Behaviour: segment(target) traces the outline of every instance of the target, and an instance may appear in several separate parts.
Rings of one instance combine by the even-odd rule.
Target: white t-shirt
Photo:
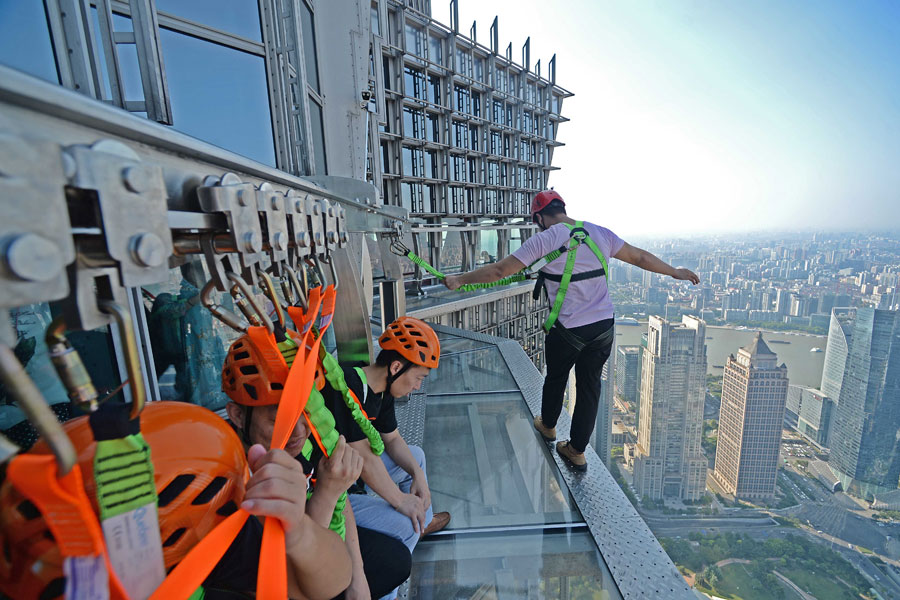
[[[570,282],[567,293],[559,314],[558,320],[567,328],[582,326],[613,317],[614,309],[608,291],[606,276],[601,276],[580,281]],[[527,266],[545,256],[552,251],[564,246],[568,248],[570,241],[570,230],[564,223],[557,223],[546,230],[534,235],[511,255]],[[585,221],[583,226],[608,262],[623,246],[625,242],[610,230]],[[600,269],[602,265],[586,242],[578,246],[573,274]],[[564,254],[541,270],[545,273],[561,275],[564,270],[568,253]],[[552,305],[560,284],[549,280],[545,280],[548,296]]]

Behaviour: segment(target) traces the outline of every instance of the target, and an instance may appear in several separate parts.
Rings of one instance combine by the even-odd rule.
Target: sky
[[[559,2],[459,0],[460,30],[467,33],[476,20],[479,42],[488,46],[491,21],[498,15],[501,52],[512,42],[514,62],[521,63],[523,42],[530,35],[532,64],[540,59],[545,77],[549,58],[557,54],[557,84],[576,95],[563,102],[562,114],[572,120],[559,126],[558,139],[566,145],[555,150],[550,184],[567,200],[570,215],[604,225],[622,235],[681,236],[740,231],[871,230],[900,229],[900,2],[817,0],[571,0]],[[449,25],[449,0],[431,0],[434,19]]]

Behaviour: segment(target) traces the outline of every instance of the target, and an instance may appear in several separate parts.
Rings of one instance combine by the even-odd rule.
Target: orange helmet
[[[227,354],[222,371],[222,389],[235,403],[247,406],[259,406],[274,405],[279,403],[282,390],[287,379],[289,368],[272,334],[263,327],[249,327],[246,333],[233,342]]]
[[[243,498],[248,471],[244,449],[237,436],[224,420],[205,408],[181,402],[152,402],[141,412],[141,431],[150,447],[158,498],[158,513],[165,565],[168,570],[183,559],[189,550],[217,525],[237,509]],[[63,597],[65,585],[61,555],[39,510],[6,480],[0,487],[0,590],[12,598],[49,600]],[[95,444],[87,416],[74,419],[62,425],[78,452],[78,462],[83,474],[85,488],[95,511],[99,514],[93,471]],[[31,453],[50,454],[49,448],[42,439],[32,448]]]
[[[440,343],[434,330],[424,321],[411,317],[403,316],[391,323],[380,336],[379,343],[383,350],[392,350],[397,352],[411,363],[429,368],[438,368],[440,352]]]
[[[551,189],[542,191],[535,195],[531,204],[531,213],[532,217],[546,208],[554,200],[559,202],[565,207],[565,203],[559,193]]]

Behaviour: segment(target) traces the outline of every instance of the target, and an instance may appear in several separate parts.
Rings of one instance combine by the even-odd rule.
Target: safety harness
[[[496,287],[527,280],[532,273],[537,272],[537,280],[534,290],[534,300],[538,299],[541,290],[545,290],[545,280],[560,282],[560,286],[553,301],[550,313],[543,326],[547,334],[557,322],[570,283],[605,276],[608,284],[608,267],[606,258],[595,242],[591,239],[582,221],[576,221],[575,225],[563,223],[570,231],[569,245],[564,245],[532,263],[517,273],[494,282],[466,284],[459,286],[458,291],[465,292]],[[443,281],[447,276],[436,269],[401,243],[397,238],[391,242],[391,251],[395,254],[405,257],[432,275]],[[577,248],[582,244],[586,244],[597,258],[601,265],[599,269],[574,274]],[[543,269],[568,252],[564,270],[561,275],[544,273]]]

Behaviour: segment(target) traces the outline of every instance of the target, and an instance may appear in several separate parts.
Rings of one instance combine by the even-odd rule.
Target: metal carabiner
[[[334,262],[334,257],[328,257],[327,259],[323,257],[321,261],[329,265],[329,269],[332,277],[332,281],[334,289],[337,290],[339,285],[339,281],[336,269]]]
[[[210,280],[204,287],[201,292],[201,302],[205,308],[209,310],[212,315],[226,325],[243,334],[247,331],[247,327],[240,319],[237,315],[218,304],[213,301],[212,294],[216,287],[216,281]]]
[[[73,445],[53,412],[45,401],[42,395],[17,358],[13,350],[5,344],[0,344],[0,377],[12,396],[34,426],[47,443],[56,459],[60,475],[66,475],[77,462],[77,454]]]
[[[294,306],[299,306],[305,313],[308,309],[308,293],[306,288],[301,283],[296,271],[290,265],[285,265],[285,270],[287,274],[287,278],[296,295],[296,299],[292,298],[288,301]]]
[[[237,286],[240,292],[249,302],[251,306],[262,323],[266,327],[270,333],[274,333],[274,324],[267,314],[260,305],[257,299],[248,285],[240,276],[232,272],[227,272],[226,276],[231,282]]]
[[[230,288],[229,292],[235,304],[249,324],[253,326],[263,326],[263,323],[255,312],[250,303],[250,300],[242,294],[240,288],[235,284]]]
[[[101,300],[98,305],[102,311],[113,316],[117,326],[124,353],[132,399],[130,415],[131,420],[137,418],[146,403],[146,392],[140,364],[140,357],[130,313],[126,308],[110,300]]]
[[[400,241],[399,236],[391,236],[391,241],[389,249],[393,254],[404,257],[408,256],[411,250],[407,247]]]
[[[282,330],[286,325],[285,317],[281,302],[277,295],[274,283],[270,275],[262,269],[257,266],[257,272],[264,292],[273,305],[277,317]]]
[[[313,269],[317,282],[316,280],[317,285],[324,287],[326,284],[326,280],[319,261],[318,256],[312,256],[305,259],[306,264]]]
[[[65,336],[67,325],[61,314],[52,321],[45,334],[45,341],[48,348],[49,357],[71,401],[77,406],[90,412],[94,412],[98,407],[98,393],[84,364],[79,354]]]

